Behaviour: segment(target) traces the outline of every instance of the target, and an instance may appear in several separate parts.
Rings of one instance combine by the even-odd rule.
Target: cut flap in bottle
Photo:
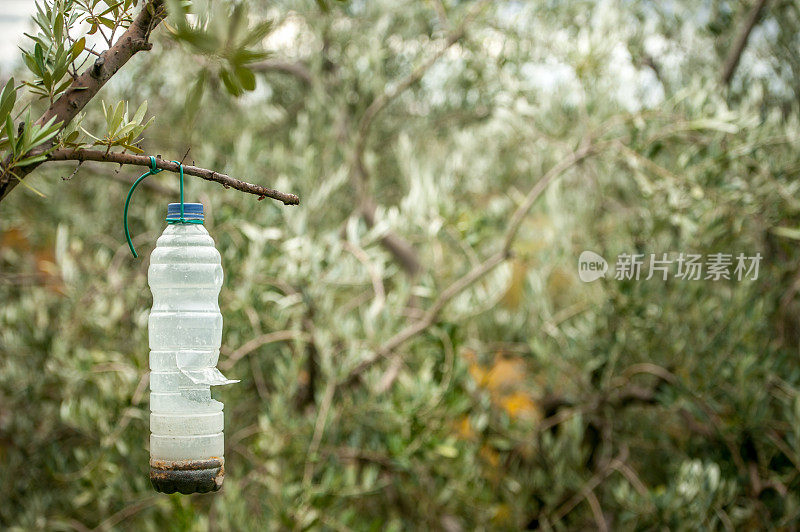
[[[179,366],[179,369],[181,373],[189,378],[194,384],[217,385],[224,385],[241,382],[238,380],[227,379],[216,367],[196,368],[186,368]]]
[[[239,382],[239,380],[234,380],[228,379],[215,367],[218,359],[218,352],[190,351],[176,352],[176,363],[178,370],[195,384],[212,385],[224,385]]]

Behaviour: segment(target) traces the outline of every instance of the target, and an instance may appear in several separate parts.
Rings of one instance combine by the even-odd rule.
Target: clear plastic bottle
[[[203,205],[198,203],[184,203],[184,223],[180,223],[180,203],[169,204],[167,219],[170,223],[159,238],[150,259],[148,278],[153,297],[153,305],[149,317],[150,375],[150,479],[156,491],[189,493],[216,491],[221,487],[224,476],[224,427],[223,404],[211,398],[210,386],[235,382],[227,379],[216,368],[221,343],[222,317],[218,304],[218,297],[223,281],[220,253],[215,249],[213,240],[203,225]]]

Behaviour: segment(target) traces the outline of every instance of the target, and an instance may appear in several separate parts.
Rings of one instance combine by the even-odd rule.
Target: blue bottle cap
[[[204,211],[202,203],[184,203],[184,214],[183,218],[186,220],[198,220],[202,222],[204,219]],[[180,220],[180,203],[169,203],[166,221],[176,221]]]

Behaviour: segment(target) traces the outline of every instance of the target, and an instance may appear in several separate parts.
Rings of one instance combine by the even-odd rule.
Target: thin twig
[[[191,150],[191,146],[189,146],[186,151],[184,155],[181,159],[181,164],[183,164],[188,156]]]
[[[617,457],[611,460],[607,466],[592,476],[576,494],[559,507],[553,514],[553,522],[558,522],[580,503],[580,501],[586,498],[589,492],[591,492],[606,478],[614,471],[619,464],[624,462],[627,458],[628,454],[627,450],[623,449]]]
[[[386,298],[382,277],[371,262],[366,252],[359,246],[348,241],[343,241],[343,247],[355,256],[358,261],[366,268],[371,279],[372,284],[375,297],[375,306],[372,312],[376,315],[383,308]]]
[[[232,368],[236,363],[240,359],[262,346],[274,342],[292,340],[305,340],[308,336],[305,332],[292,330],[282,330],[261,335],[248,341],[233,352],[223,361],[219,364],[221,369],[228,370]]]
[[[591,510],[597,526],[597,530],[601,532],[608,532],[608,527],[599,501],[593,490],[589,490],[586,496],[587,503],[589,504]]]
[[[311,442],[307,454],[303,482],[305,485],[309,485],[313,477],[314,465],[321,441],[330,408],[332,404],[336,388],[336,380],[331,378],[327,383],[324,396],[319,409]]]
[[[159,498],[158,496],[151,496],[126,506],[121,510],[112,515],[97,526],[94,530],[99,531],[109,530],[122,521],[131,517],[146,508],[156,503]]]

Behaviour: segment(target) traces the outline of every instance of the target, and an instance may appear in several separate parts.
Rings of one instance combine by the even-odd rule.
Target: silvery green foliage
[[[301,195],[300,208],[278,207],[187,177],[187,199],[203,202],[227,274],[219,300],[226,324],[219,368],[242,383],[215,396],[226,404],[226,482],[214,497],[153,496],[146,475],[147,261],[132,261],[117,229],[125,187],[109,179],[111,168],[95,167],[62,184],[55,169],[30,179],[47,200],[22,192],[4,204],[0,297],[0,457],[5,465],[0,523],[19,528],[252,529],[518,529],[522,528],[591,529],[604,517],[612,529],[733,529],[789,526],[797,520],[800,410],[796,323],[798,121],[796,107],[786,112],[761,92],[742,92],[731,102],[717,84],[716,37],[680,2],[675,17],[622,3],[494,4],[469,21],[465,37],[377,117],[364,153],[370,192],[379,206],[372,229],[360,217],[350,167],[360,119],[370,103],[433,53],[472,4],[445,2],[446,22],[426,3],[377,1],[333,4],[324,12],[312,1],[249,5],[254,15],[273,19],[272,59],[302,64],[312,83],[273,69],[259,74],[255,90],[234,101],[205,64],[186,64],[184,43],[157,37],[155,49],[109,87],[108,101],[147,102],[156,117],[141,148],[188,160]],[[435,323],[397,350],[403,363],[391,388],[381,389],[392,362],[381,361],[358,382],[335,388],[360,361],[421,314],[449,284],[497,249],[514,210],[538,178],[588,138],[602,148],[549,187],[521,226],[512,258],[453,300]],[[601,281],[584,285],[577,279],[576,257],[587,248],[607,258],[628,252],[762,253],[764,258],[757,282]],[[130,214],[143,257],[161,232],[164,204],[175,199],[152,191],[136,198]],[[413,244],[425,269],[415,278],[406,274],[379,241],[389,230]],[[657,60],[664,80],[635,57],[644,30],[665,44]],[[185,113],[186,90],[202,79],[197,113]],[[148,178],[172,187],[169,175]],[[151,64],[176,66],[155,74]]]

